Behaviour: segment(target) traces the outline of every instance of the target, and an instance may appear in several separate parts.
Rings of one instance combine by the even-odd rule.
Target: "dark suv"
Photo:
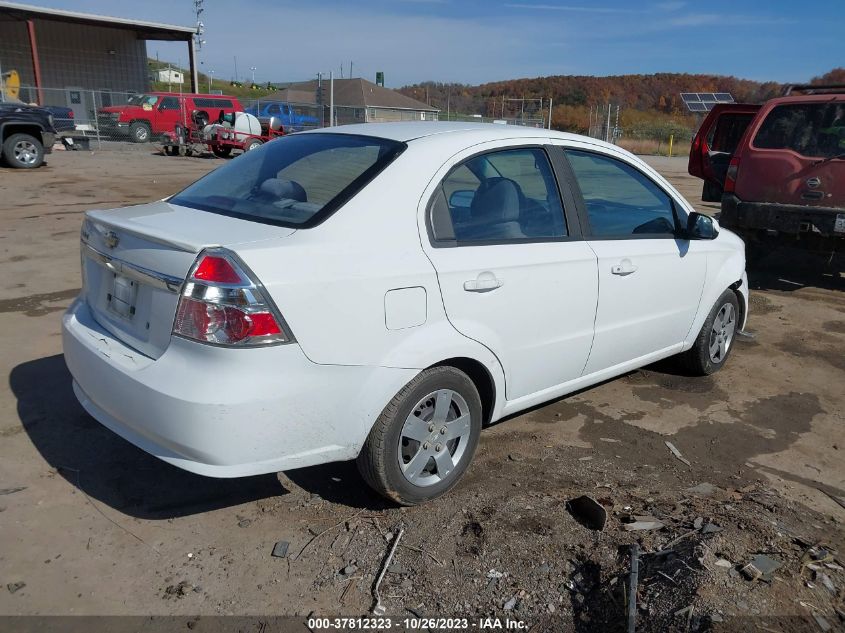
[[[43,164],[45,154],[50,153],[57,134],[51,114],[45,109],[24,104],[10,103],[0,103],[0,146],[3,150],[0,154],[7,165],[16,168],[36,168]]]
[[[705,119],[692,144],[689,162],[689,173],[704,180],[703,201],[721,201],[720,224],[740,234],[750,247],[764,245],[766,240],[795,242],[809,249],[830,251],[840,249],[845,238],[845,86],[822,86],[808,85],[788,87],[785,96],[768,101],[762,105],[730,104],[717,105]]]

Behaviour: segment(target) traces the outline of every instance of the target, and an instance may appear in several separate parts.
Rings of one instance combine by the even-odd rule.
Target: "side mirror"
[[[686,233],[687,239],[696,240],[710,240],[715,239],[718,235],[718,230],[717,225],[712,217],[695,212],[691,212],[688,218]]]
[[[475,196],[475,192],[471,190],[456,190],[451,195],[449,199],[449,206],[454,209],[469,209]]]

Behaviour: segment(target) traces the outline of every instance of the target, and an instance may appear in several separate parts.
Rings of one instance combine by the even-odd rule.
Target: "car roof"
[[[304,133],[329,133],[376,137],[403,142],[407,142],[436,135],[448,135],[452,138],[462,136],[471,137],[475,142],[513,138],[540,138],[545,139],[554,138],[567,140],[584,139],[578,135],[540,128],[503,124],[464,122],[415,122],[371,123],[346,125],[314,130]],[[616,147],[593,139],[589,141],[610,147]]]

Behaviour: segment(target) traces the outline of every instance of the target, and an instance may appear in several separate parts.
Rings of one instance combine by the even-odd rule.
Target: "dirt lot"
[[[845,553],[845,482],[845,388],[845,283],[839,269],[789,251],[777,252],[751,271],[753,341],[739,342],[725,370],[710,378],[687,378],[666,363],[638,371],[504,421],[485,431],[469,476],[450,495],[424,507],[392,508],[365,489],[352,464],[338,464],[239,480],[214,480],[188,474],[146,455],[96,423],[76,404],[61,353],[60,314],[79,290],[78,235],[82,211],[159,199],[224,162],[216,159],[167,158],[135,146],[92,152],[55,152],[46,167],[30,173],[0,168],[0,366],[8,379],[0,391],[0,614],[322,615],[366,615],[372,604],[371,588],[391,539],[400,526],[406,528],[382,591],[390,616],[508,616],[522,620],[535,630],[623,630],[630,543],[640,543],[639,630],[823,630],[842,626]],[[610,513],[604,532],[585,529],[567,509],[567,501],[584,493],[600,500]],[[700,185],[685,173],[686,159],[655,158],[652,162],[692,200],[699,201]],[[739,570],[759,553],[782,564],[769,579],[748,581]],[[622,528],[626,515],[652,515],[664,529],[632,533]],[[270,557],[275,541],[291,543],[287,558]],[[688,464],[673,456],[665,441],[677,447]]]

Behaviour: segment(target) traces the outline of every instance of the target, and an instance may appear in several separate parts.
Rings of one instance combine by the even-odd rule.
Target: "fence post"
[[[97,114],[98,113],[97,96],[96,92],[92,90],[92,102],[94,105],[94,112],[93,121],[96,132],[97,144],[98,151],[101,149],[101,141],[99,127],[99,122]]]
[[[669,141],[668,152],[668,156],[672,158],[674,134],[670,134]]]

